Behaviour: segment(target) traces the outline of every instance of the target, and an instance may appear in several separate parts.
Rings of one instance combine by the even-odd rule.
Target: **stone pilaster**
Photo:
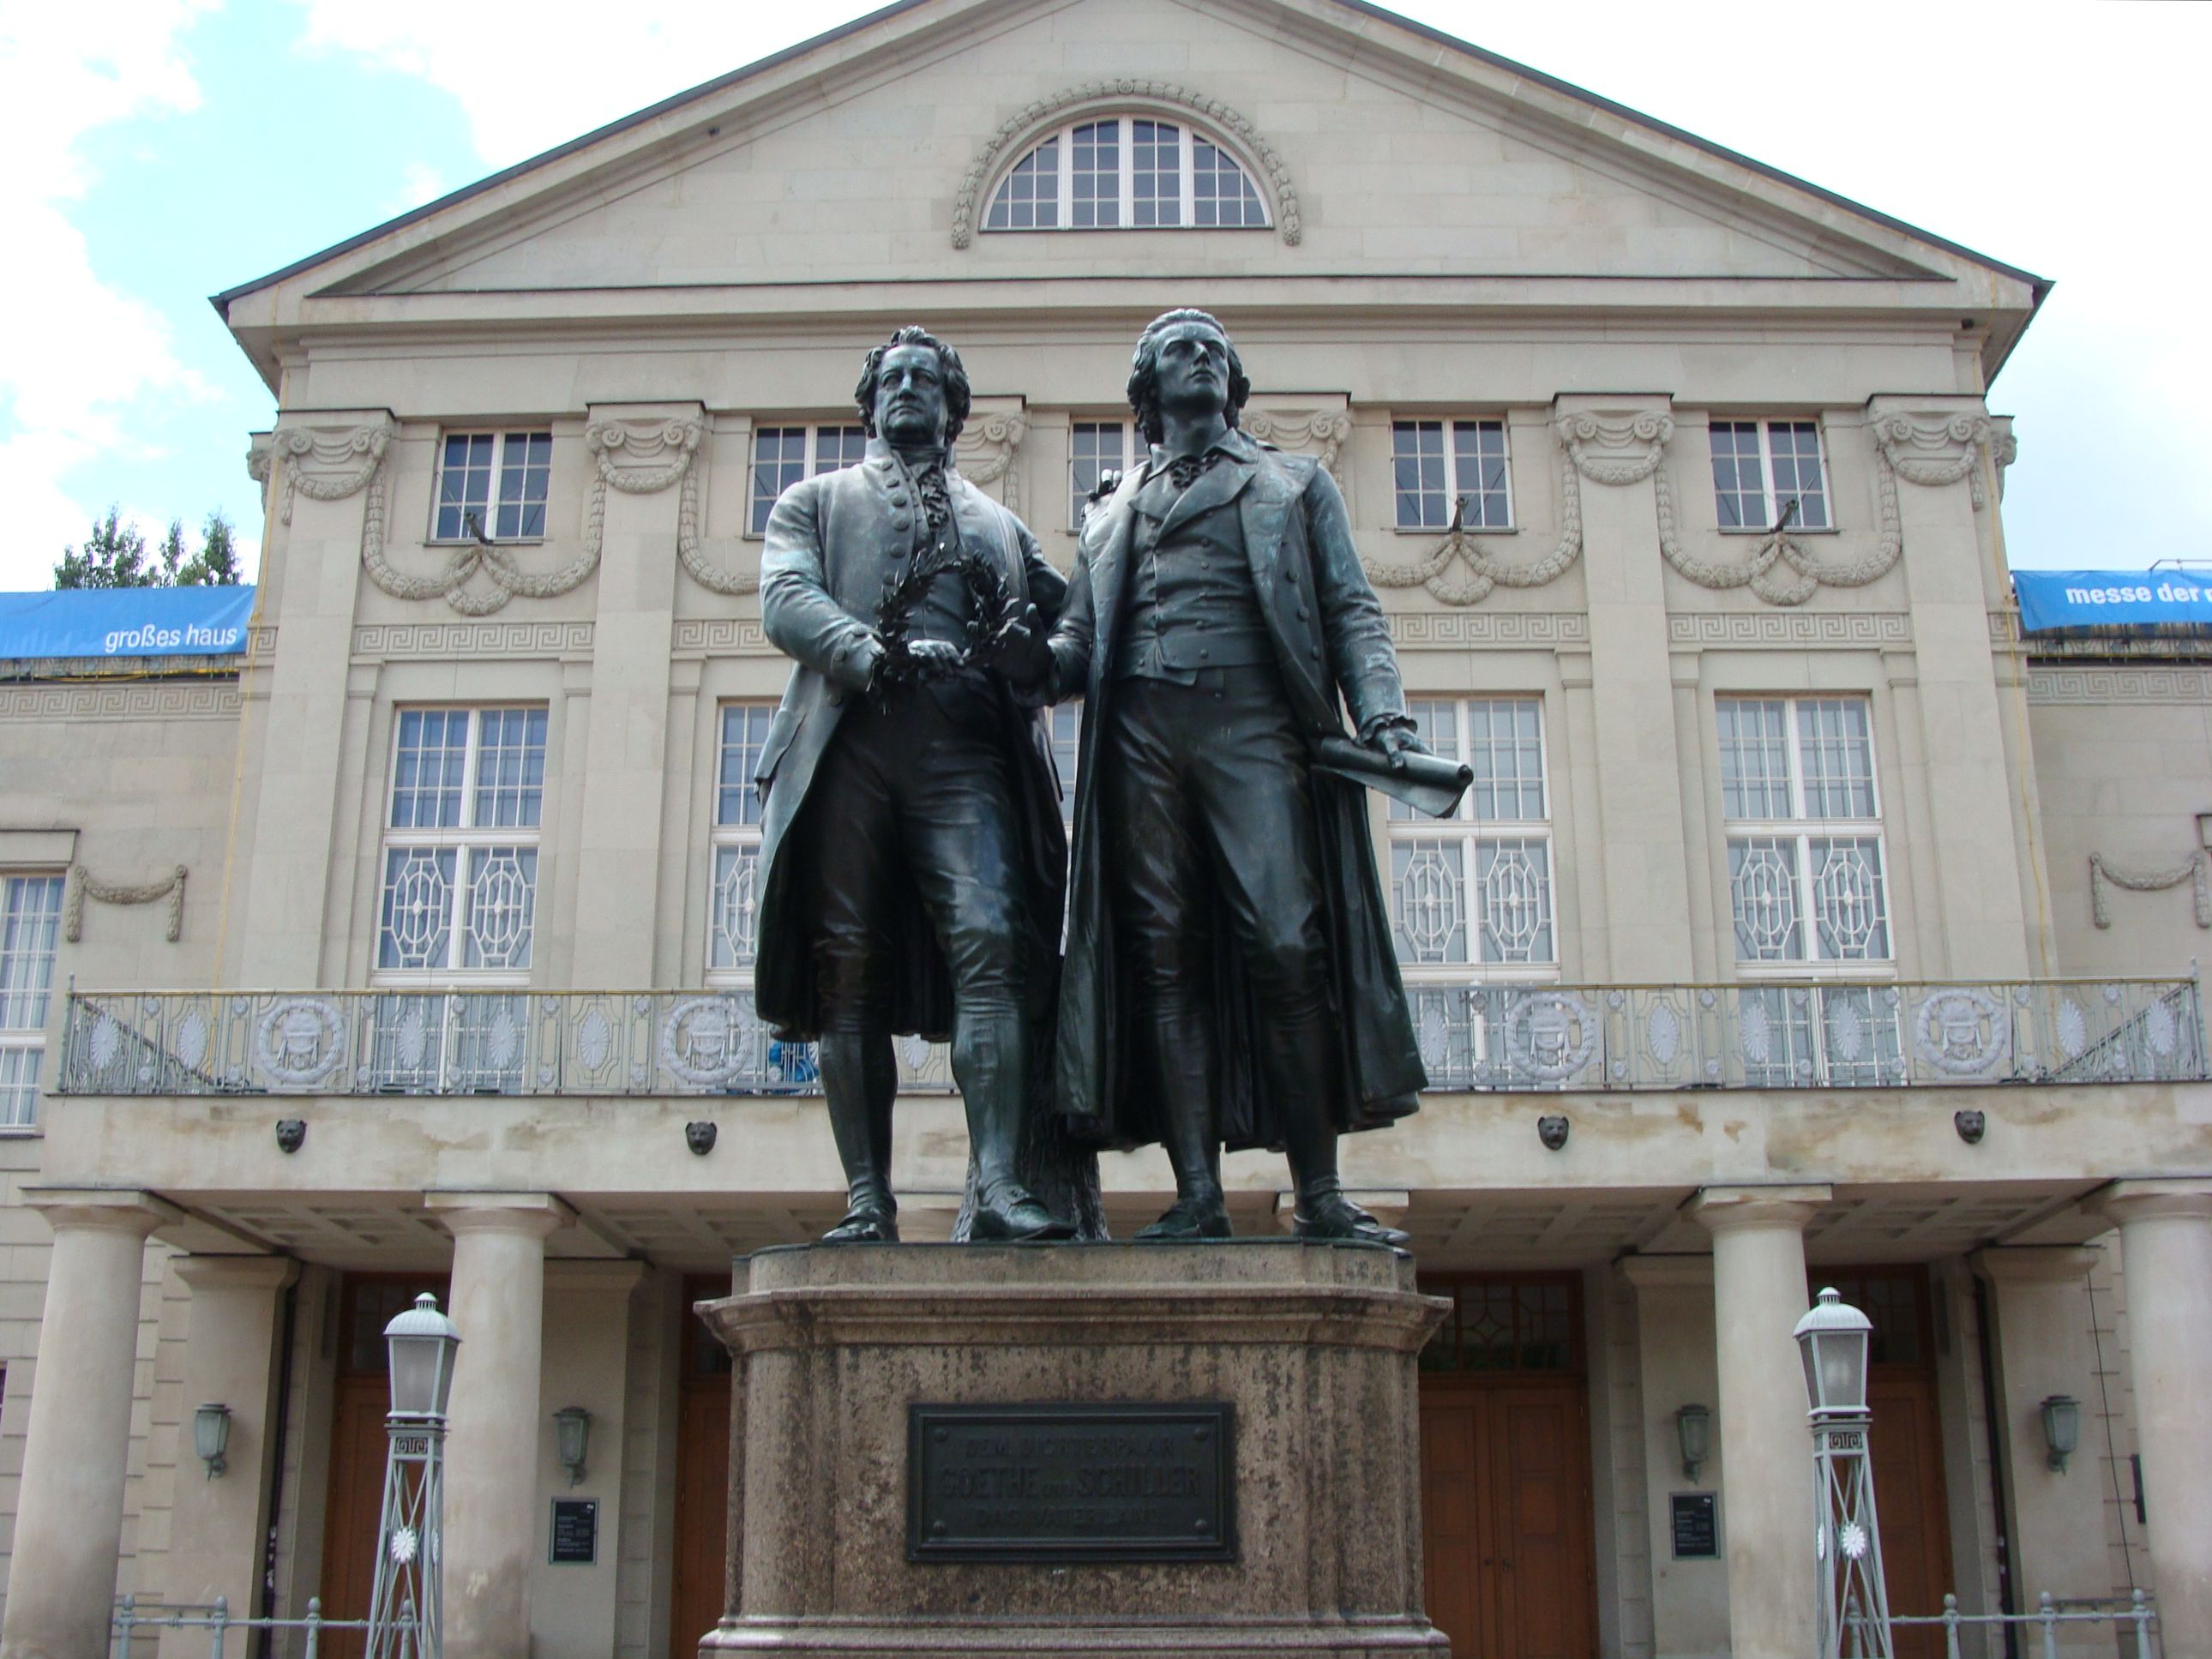
[[[577,857],[573,965],[579,981],[620,988],[655,984],[656,892],[650,875],[659,868],[666,768],[679,512],[688,472],[705,432],[704,410],[695,403],[592,405],[585,438],[599,474],[592,510],[601,547],[586,751],[590,786],[584,793]]]
[[[1718,1374],[1718,1423],[1729,1576],[1730,1648],[1735,1659],[1802,1659],[1815,1644],[1812,1459],[1803,1370],[1792,1330],[1808,1305],[1803,1238],[1805,1227],[1832,1195],[1826,1185],[1707,1188],[1692,1202],[1691,1214],[1714,1234],[1713,1279]]]
[[[1626,1255],[1618,1265],[1635,1291],[1649,1558],[1653,1565],[1651,1582],[1653,1652],[1670,1655],[1718,1654],[1729,1647],[1725,1561],[1674,1559],[1669,1493],[1720,1489],[1726,1477],[1724,1436],[1714,1434],[1709,1458],[1692,1481],[1683,1467],[1674,1413],[1684,1406],[1699,1403],[1715,1410],[1714,1428],[1723,1428],[1717,1407],[1719,1393],[1714,1330],[1714,1260],[1709,1255]],[[1724,1510],[1720,1517],[1723,1540],[1730,1532],[1732,1516]]]
[[[146,1192],[126,1188],[30,1188],[24,1200],[44,1215],[54,1232],[23,1460],[0,1655],[6,1659],[97,1659],[106,1652],[121,1538],[145,1240],[158,1227],[181,1220],[179,1212]]]
[[[323,968],[324,928],[339,827],[331,759],[343,746],[353,628],[365,548],[380,550],[385,536],[395,421],[388,410],[283,411],[268,451],[256,453],[273,495],[257,620],[277,625],[283,645],[269,668],[262,729],[247,736],[258,748],[258,793],[240,809],[254,830],[252,879],[243,885],[241,923],[234,929],[240,983],[303,988],[328,982]]]
[[[211,1604],[220,1596],[234,1616],[258,1614],[274,1423],[283,1403],[276,1397],[276,1342],[281,1294],[298,1277],[299,1263],[288,1258],[265,1255],[195,1255],[176,1261],[175,1270],[191,1291],[183,1364],[170,1543],[161,1578],[164,1599],[172,1603]],[[203,1403],[223,1403],[230,1411],[225,1472],[209,1477],[193,1449],[194,1415]],[[164,1659],[199,1659],[207,1648],[203,1632],[164,1632]]]
[[[2212,1659],[2212,1421],[2203,1403],[2207,1378],[2212,1376],[2212,1177],[2119,1181],[2097,1196],[2094,1206],[2119,1225],[2128,1305],[2133,1389],[2157,1606],[2165,1659]]]
[[[2043,1591],[2061,1597],[2092,1593],[2110,1574],[2105,1529],[2090,1522],[2102,1513],[2101,1440],[2094,1441],[2094,1370],[2086,1280],[2097,1253],[2073,1247],[2019,1247],[1979,1250],[1970,1260],[1974,1272],[1990,1285],[1996,1312],[1996,1365],[2005,1490],[2011,1502],[2004,1528],[2017,1605],[2032,1609]],[[2042,1401],[2060,1393],[2082,1401],[2083,1438],[2079,1450],[2064,1473],[2051,1469],[2039,1419]],[[2083,1627],[2078,1646],[2107,1646],[2109,1633]]]
[[[1595,780],[1603,830],[1598,878],[1605,898],[1605,960],[1585,958],[1584,973],[1622,981],[1680,982],[1693,976],[1680,754],[1673,701],[1653,691],[1671,683],[1666,594],[1658,544],[1656,477],[1672,425],[1668,397],[1643,395],[1559,398],[1555,424],[1578,472],[1589,627],[1591,732],[1596,743]]]
[[[530,1577],[544,1548],[538,1510],[545,1238],[574,1217],[567,1205],[550,1193],[441,1192],[426,1194],[426,1204],[455,1240],[449,1314],[461,1337],[448,1418],[445,1498],[445,1650],[451,1659],[530,1659]]]
[[[1984,484],[1990,427],[1980,399],[1960,397],[1881,398],[1868,405],[1885,516],[1903,542],[1902,562],[1917,659],[1924,765],[1914,784],[1928,808],[1921,847],[1932,856],[1939,914],[1920,919],[1926,947],[1943,954],[1923,966],[1929,977],[2018,978],[2028,974],[2030,926],[2014,837],[2004,825],[2019,812],[2021,785],[2010,769],[1989,632],[1990,584],[1976,514],[1989,510]]]

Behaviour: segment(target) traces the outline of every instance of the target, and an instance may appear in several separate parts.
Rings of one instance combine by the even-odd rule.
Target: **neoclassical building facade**
[[[1371,820],[1431,1083],[1418,1117],[1345,1146],[1347,1182],[1413,1236],[1421,1273],[1454,1310],[1421,1365],[1429,1610],[1460,1651],[1549,1659],[1803,1653],[1812,1629],[1808,1441],[1791,1325],[1826,1283],[1874,1316],[1875,1455],[1894,1607],[1991,1613],[2154,1592],[2167,1654],[2212,1655],[2212,1427],[2192,1404],[2212,1323],[2212,1099],[2195,965],[2212,918],[2205,850],[2212,651],[2191,637],[2024,638],[2004,562],[2003,483],[2015,444],[1990,392],[2045,282],[1355,0],[906,0],[216,297],[277,410],[248,463],[266,489],[266,548],[249,651],[223,667],[14,662],[0,682],[0,1103],[6,1110],[0,1522],[9,1552],[1,1652],[92,1655],[112,1599],[284,1614],[362,1610],[382,1468],[382,1323],[428,1288],[463,1330],[449,1455],[448,1647],[458,1656],[684,1655],[724,1605],[729,1376],[688,1304],[726,1285],[732,1255],[819,1234],[842,1203],[811,1055],[751,1016],[757,765],[787,670],[760,630],[760,530],[782,487],[859,457],[851,386],[864,349],[914,320],[959,344],[976,392],[957,460],[1071,567],[1082,495],[1136,453],[1121,385],[1143,321],[1189,302],[1224,318],[1255,383],[1245,427],[1337,477],[1428,739],[1477,775],[1455,817]],[[967,1151],[942,1052],[908,1042],[895,1163],[909,1239],[950,1231]],[[1109,1219],[1132,1232],[1170,1188],[1158,1152],[1105,1160]],[[1280,1160],[1239,1154],[1229,1166],[1239,1231],[1285,1226]],[[552,1500],[597,1502],[590,1560],[550,1559]],[[224,1470],[194,1455],[200,1406],[228,1408]],[[2041,1427],[2048,1399],[2077,1401],[2079,1443],[2062,1457]],[[581,1463],[559,1461],[552,1413],[589,1413]]]

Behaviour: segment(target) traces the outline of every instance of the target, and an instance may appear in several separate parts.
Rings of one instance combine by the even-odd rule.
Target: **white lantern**
[[[1811,1416],[1817,1418],[1844,1415],[1862,1416],[1867,1413],[1866,1391],[1871,1322],[1863,1312],[1842,1302],[1834,1288],[1821,1289],[1815,1305],[1797,1323],[1794,1331],[1804,1364]]]
[[[447,1415],[454,1358],[460,1339],[453,1323],[438,1310],[434,1296],[426,1292],[418,1296],[413,1307],[398,1316],[385,1328],[390,1361],[391,1408],[393,1414],[443,1419]]]

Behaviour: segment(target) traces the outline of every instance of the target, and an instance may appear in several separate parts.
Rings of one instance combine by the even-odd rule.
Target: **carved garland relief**
[[[1834,565],[1818,557],[1786,529],[1766,533],[1741,563],[1706,560],[1686,550],[1678,535],[1671,483],[1663,459],[1674,429],[1671,416],[1650,413],[1618,420],[1583,412],[1559,417],[1552,427],[1561,449],[1559,539],[1548,556],[1523,563],[1500,557],[1455,522],[1429,556],[1409,565],[1363,560],[1370,578],[1380,587],[1422,586],[1442,603],[1455,606],[1478,604],[1497,586],[1529,587],[1555,580],[1579,558],[1583,547],[1581,486],[1584,480],[1616,488],[1652,478],[1659,550],[1668,564],[1689,580],[1712,592],[1746,587],[1772,605],[1794,606],[1808,601],[1820,588],[1866,586],[1893,569],[1903,554],[1903,537],[1896,486],[1898,477],[1931,489],[1967,479],[1977,510],[1986,505],[1978,462],[2001,448],[1986,416],[1960,416],[1945,421],[1890,414],[1871,422],[1877,451],[1878,534],[1875,550],[1855,562]]]
[[[2188,883],[2191,884],[2196,926],[2212,930],[2212,877],[2208,877],[2206,854],[2201,849],[2190,854],[2181,865],[2168,870],[2148,872],[2124,872],[2111,866],[2099,853],[2089,854],[2091,903],[2094,924],[2100,929],[2110,929],[2112,922],[2106,883],[2136,893],[2164,890]]]
[[[1446,606],[1478,605],[1495,589],[1542,586],[1563,575],[1583,552],[1583,483],[1619,488],[1652,479],[1659,553],[1686,579],[1714,592],[1745,586],[1773,606],[1801,605],[1822,587],[1863,587],[1894,568],[1904,551],[1897,479],[1929,489],[1967,481],[1977,509],[1987,505],[1981,463],[1984,458],[2001,467],[2014,445],[1986,416],[1963,415],[1947,419],[1886,414],[1870,423],[1877,459],[1878,530],[1875,550],[1852,563],[1828,563],[1785,529],[1767,533],[1740,562],[1703,559],[1686,550],[1679,538],[1666,453],[1675,427],[1670,416],[1649,412],[1616,418],[1586,412],[1561,416],[1551,426],[1559,449],[1560,533],[1549,553],[1525,562],[1489,550],[1489,538],[1452,526],[1428,555],[1410,563],[1363,560],[1369,578],[1382,588],[1422,587]],[[397,426],[388,420],[349,428],[283,427],[249,454],[249,471],[265,484],[281,461],[279,520],[289,525],[296,495],[328,503],[365,494],[360,554],[365,572],[381,592],[404,600],[441,597],[462,616],[487,617],[516,595],[550,599],[574,590],[594,572],[601,558],[607,491],[644,495],[678,487],[677,553],[685,570],[709,592],[734,596],[757,591],[757,567],[738,540],[702,535],[697,455],[707,429],[701,421],[593,422],[584,434],[595,465],[579,554],[568,566],[543,575],[522,568],[514,549],[490,542],[449,550],[444,569],[430,576],[408,575],[392,567],[385,552],[388,452]],[[1030,427],[1021,413],[995,412],[976,417],[957,447],[962,473],[978,485],[995,485],[1008,507],[1020,511],[1018,452]],[[1256,438],[1314,454],[1333,472],[1353,424],[1343,410],[1276,415],[1254,410],[1244,423]]]
[[[68,868],[64,907],[63,931],[65,939],[71,944],[82,941],[87,899],[108,905],[133,906],[168,899],[165,938],[173,944],[179,940],[188,868],[180,863],[164,878],[143,884],[107,883],[95,879],[82,864],[71,864]]]

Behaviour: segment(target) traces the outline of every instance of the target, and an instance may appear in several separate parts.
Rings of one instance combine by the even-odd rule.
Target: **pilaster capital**
[[[198,1295],[203,1292],[235,1290],[276,1291],[296,1281],[301,1265],[294,1258],[273,1255],[198,1255],[179,1258],[173,1263],[179,1277]]]
[[[1998,1286],[2079,1283],[2099,1261],[2100,1252],[2084,1246],[2051,1246],[2048,1247],[2001,1247],[1977,1250],[1968,1259],[1976,1275]]]
[[[1610,486],[1624,486],[1651,477],[1658,469],[1674,428],[1670,394],[1649,394],[1563,395],[1554,399],[1553,430],[1576,474],[1592,482]]]
[[[1687,1214],[1717,1235],[1741,1229],[1787,1229],[1801,1232],[1832,1198],[1832,1188],[1827,1184],[1806,1184],[1767,1186],[1727,1186],[1702,1188],[1686,1205]]]
[[[69,1186],[25,1187],[21,1197],[26,1206],[40,1212],[58,1233],[67,1227],[135,1233],[142,1239],[161,1227],[179,1224],[186,1218],[182,1211],[144,1189],[129,1187]]]
[[[703,404],[672,402],[590,404],[584,436],[602,480],[624,494],[645,495],[664,490],[684,477],[708,430]]]
[[[2117,1181],[2084,1200],[2084,1210],[2111,1220],[2124,1228],[2136,1222],[2176,1219],[2212,1222],[2212,1176],[2185,1176],[2181,1177]]]
[[[576,1221],[576,1212],[555,1194],[541,1191],[441,1190],[424,1193],[423,1204],[439,1223],[457,1237],[463,1233],[505,1233],[541,1239]]]
[[[1709,1255],[1665,1254],[1655,1255],[1632,1254],[1620,1258],[1616,1264],[1622,1275],[1639,1291],[1653,1289],[1694,1289],[1711,1292],[1714,1281],[1713,1259]]]

